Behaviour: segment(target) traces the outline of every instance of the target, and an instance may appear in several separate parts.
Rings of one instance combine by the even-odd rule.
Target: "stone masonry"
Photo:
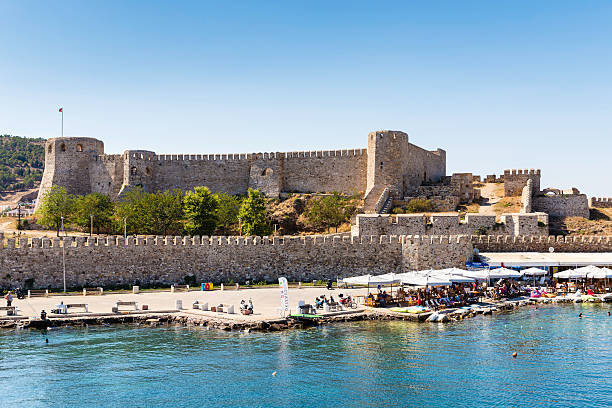
[[[541,170],[528,169],[522,170],[511,169],[513,170],[505,170],[503,178],[504,184],[504,194],[506,197],[513,196],[520,196],[524,187],[526,186],[528,180],[532,180],[534,191],[540,191],[540,184]]]
[[[126,189],[138,186],[149,192],[177,189],[190,190],[197,186],[207,186],[214,192],[226,192],[230,194],[245,194],[249,188],[259,189],[270,197],[278,197],[282,192],[315,193],[336,191],[349,194],[373,192],[370,201],[377,202],[384,189],[389,188],[393,195],[401,196],[408,187],[420,185],[424,181],[438,181],[446,175],[446,156],[443,150],[428,151],[409,143],[407,133],[395,131],[380,131],[369,134],[367,149],[323,151],[260,153],[242,154],[199,154],[159,155],[154,152],[142,150],[128,150],[121,154],[105,154],[103,142],[92,138],[52,138],[46,142],[45,168],[38,197],[38,204],[46,191],[54,185],[65,187],[69,193],[81,195],[94,192],[108,194],[114,201]]]
[[[458,214],[436,214],[428,216],[421,214],[400,214],[396,215],[380,214],[360,214],[356,216],[355,224],[351,229],[352,236],[386,235],[476,235],[486,233],[509,235],[548,235],[548,219],[546,214],[502,214],[500,223],[496,223],[495,215],[466,214],[465,220],[461,220]]]
[[[589,199],[589,206],[593,208],[612,208],[612,198],[608,197],[609,198],[599,198],[593,197]]]
[[[214,282],[277,281],[278,277],[284,276],[293,281],[307,281],[367,274],[378,274],[403,271],[433,266],[438,267],[463,266],[472,253],[472,245],[468,237],[411,237],[383,236],[352,238],[348,237],[308,236],[303,237],[188,237],[128,237],[127,242],[123,237],[101,238],[68,238],[65,242],[65,253],[67,286],[71,288],[99,286],[107,287],[137,285],[142,286],[180,284],[191,278],[198,282]],[[62,243],[60,239],[20,239],[8,238],[6,248],[0,249],[0,288],[24,287],[28,282],[35,288],[62,288]]]

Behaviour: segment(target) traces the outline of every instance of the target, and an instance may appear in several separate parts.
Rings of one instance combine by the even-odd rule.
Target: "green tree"
[[[185,227],[186,231],[191,235],[212,235],[217,227],[218,220],[219,198],[211,193],[207,187],[195,187],[194,191],[186,194],[183,201],[184,212],[186,220]]]
[[[238,222],[238,217],[242,199],[238,196],[233,196],[226,193],[220,193],[216,195],[219,201],[219,206],[217,211],[218,223],[218,227],[223,230],[224,233],[229,233]]]
[[[145,209],[146,219],[145,224],[147,227],[143,233],[146,234],[164,235],[173,234],[181,234],[183,229],[182,221],[184,216],[183,205],[184,193],[180,190],[176,189],[171,191],[159,192],[145,195]]]
[[[146,227],[147,217],[145,205],[147,195],[141,187],[135,187],[123,192],[115,206],[115,211],[116,231],[122,233],[124,230],[124,221],[127,234],[142,233],[143,227]]]
[[[180,190],[152,193],[147,193],[140,187],[136,187],[124,192],[116,206],[115,214],[116,218],[116,228],[119,232],[123,232],[124,219],[125,220],[126,228],[128,234],[151,234],[158,235],[177,234],[182,232],[183,204],[183,194]]]
[[[76,197],[74,208],[74,222],[80,227],[86,230],[90,229],[92,220],[91,216],[93,216],[93,226],[97,231],[99,233],[101,229],[108,230],[111,224],[112,217],[114,212],[114,206],[109,196],[101,193],[92,193],[87,195]]]
[[[406,204],[405,213],[412,213],[427,212],[432,210],[432,204],[430,200],[424,199],[412,199]]]
[[[248,195],[242,202],[239,212],[239,219],[241,223],[241,232],[247,235],[254,235],[261,236],[269,234],[271,230],[269,221],[267,215],[266,202],[262,193],[258,190],[250,189],[249,187]]]
[[[318,229],[326,229],[335,227],[336,233],[339,226],[348,221],[355,210],[355,207],[351,205],[349,199],[336,192],[332,193],[334,194],[312,200],[309,204],[305,216],[309,223]]]
[[[69,222],[73,212],[74,204],[74,196],[68,194],[64,187],[57,186],[53,186],[43,195],[41,205],[38,211],[40,215],[39,223],[49,228],[55,229],[57,233],[58,237],[62,223],[62,218],[65,225]]]

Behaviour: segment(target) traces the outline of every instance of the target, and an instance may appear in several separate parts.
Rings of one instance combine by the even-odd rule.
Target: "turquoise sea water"
[[[531,307],[501,315],[480,317],[449,324],[420,324],[404,322],[360,322],[278,333],[239,334],[198,329],[124,326],[55,329],[48,332],[49,344],[45,344],[45,333],[33,330],[0,332],[0,389],[3,406],[35,407],[92,406],[127,407],[167,406],[180,407],[223,406],[292,407],[356,407],[435,406],[470,407],[481,406],[603,407],[612,405],[612,317],[607,316],[610,305],[581,304]],[[515,350],[519,358],[511,358]]]

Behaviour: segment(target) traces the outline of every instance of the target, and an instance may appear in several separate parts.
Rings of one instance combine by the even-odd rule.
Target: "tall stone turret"
[[[377,186],[383,186],[389,188],[391,196],[399,198],[403,196],[405,188],[404,176],[405,170],[405,161],[409,156],[409,139],[407,134],[403,132],[386,130],[369,133],[368,137],[367,160],[367,184],[366,191],[369,192]]]
[[[62,186],[71,194],[86,194],[92,192],[90,173],[91,162],[95,162],[96,158],[104,153],[104,146],[103,142],[94,138],[80,137],[63,137],[49,139],[45,145],[45,167],[38,196],[37,207],[41,204],[41,199],[44,195],[53,185]]]

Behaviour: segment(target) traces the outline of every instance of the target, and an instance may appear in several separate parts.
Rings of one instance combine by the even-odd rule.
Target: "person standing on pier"
[[[12,304],[13,297],[11,291],[7,291],[9,292],[5,295],[5,297],[7,304],[7,305],[5,306],[10,307]]]

